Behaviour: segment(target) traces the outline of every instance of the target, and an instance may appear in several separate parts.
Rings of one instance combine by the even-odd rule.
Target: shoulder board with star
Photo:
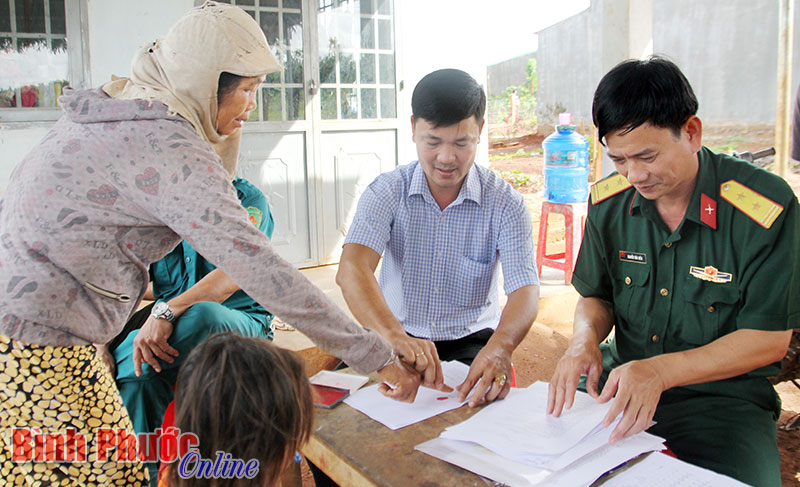
[[[739,210],[755,221],[764,228],[769,229],[784,209],[785,208],[766,197],[734,180],[730,180],[721,184],[720,189],[720,196]]]
[[[593,184],[591,188],[591,200],[593,205],[605,200],[617,194],[626,190],[632,186],[630,182],[623,176],[619,174],[616,174]]]

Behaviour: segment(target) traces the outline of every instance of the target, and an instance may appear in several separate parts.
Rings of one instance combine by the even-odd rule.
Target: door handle
[[[317,84],[315,80],[314,79],[310,79],[312,80],[309,80],[309,92],[311,95],[315,95],[317,92]]]

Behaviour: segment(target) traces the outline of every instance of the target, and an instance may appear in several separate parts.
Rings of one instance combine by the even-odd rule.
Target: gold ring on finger
[[[506,383],[507,379],[507,375],[505,374],[498,374],[494,379],[494,384],[495,382],[498,386],[503,387]]]
[[[420,356],[424,356],[426,354],[423,352],[418,352],[414,355],[418,357]]]

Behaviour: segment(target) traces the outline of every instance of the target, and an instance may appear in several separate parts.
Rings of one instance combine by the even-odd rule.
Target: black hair
[[[243,78],[244,77],[227,72],[223,72],[219,75],[217,94],[217,100],[219,106],[225,96],[236,89]]]
[[[414,90],[412,97],[412,116],[415,122],[418,118],[424,119],[436,127],[454,125],[470,117],[474,116],[479,126],[483,122],[486,106],[486,96],[482,88],[475,79],[465,72],[457,69],[441,69],[428,74],[419,81]]]
[[[625,134],[646,123],[662,128],[669,128],[678,136],[684,123],[698,111],[698,102],[691,85],[675,63],[663,57],[651,56],[644,60],[626,60],[616,66],[602,78],[594,94],[592,110],[593,120],[598,129],[598,138],[605,146],[604,137],[612,132],[620,130]]]
[[[197,477],[181,478],[178,471],[178,462],[169,465],[167,472],[168,484],[177,487],[239,487],[255,485],[275,485],[280,474],[293,459],[295,453],[310,437],[313,426],[313,399],[311,387],[306,377],[303,359],[295,353],[278,347],[265,338],[242,336],[230,333],[210,336],[188,355],[178,374],[175,395],[175,426],[182,432],[191,432],[199,437],[198,450],[202,459],[214,459],[218,451],[230,453],[232,457],[248,462],[252,459],[258,460],[258,473],[254,480],[232,478],[217,480]]]

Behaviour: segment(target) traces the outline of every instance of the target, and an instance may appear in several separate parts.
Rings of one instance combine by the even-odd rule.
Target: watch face
[[[168,310],[168,306],[167,303],[162,301],[155,304],[152,310],[152,314],[156,315],[161,316]]]

